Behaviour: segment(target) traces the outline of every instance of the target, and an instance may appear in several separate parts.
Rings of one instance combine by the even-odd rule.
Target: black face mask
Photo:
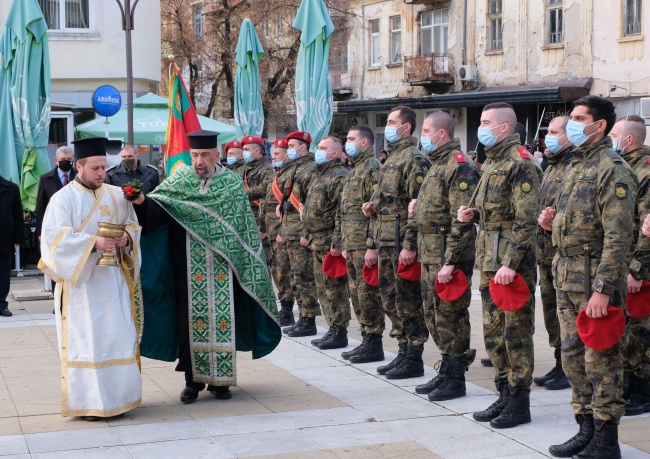
[[[58,168],[62,171],[65,172],[69,172],[72,168],[72,161],[68,160],[60,160],[58,164]]]
[[[121,161],[123,162],[122,163],[125,168],[130,170],[135,169],[136,165],[136,160],[134,159],[125,159]]]

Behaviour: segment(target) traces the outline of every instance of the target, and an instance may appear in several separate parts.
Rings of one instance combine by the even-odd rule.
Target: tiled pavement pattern
[[[0,458],[18,458],[225,458],[240,457],[314,459],[393,458],[546,458],[548,445],[565,440],[577,430],[569,405],[569,390],[555,392],[534,388],[531,398],[533,423],[497,432],[471,418],[472,411],[483,409],[495,399],[492,369],[482,368],[477,360],[468,373],[468,397],[434,404],[413,392],[413,387],[436,374],[432,368],[440,356],[429,341],[425,353],[426,373],[422,378],[391,382],[375,374],[376,364],[351,365],[340,358],[340,350],[320,351],[308,344],[313,337],[283,340],[279,347],[264,360],[252,361],[248,353],[238,355],[239,384],[229,401],[216,401],[204,393],[193,405],[182,405],[177,400],[183,385],[182,375],[173,372],[173,364],[148,360],[143,361],[143,406],[121,417],[93,423],[60,416],[59,364],[51,301],[14,302],[9,299],[14,318],[0,318]],[[624,418],[620,433],[624,458],[650,458],[650,416]],[[539,308],[535,338],[537,374],[546,373],[553,363]],[[480,300],[475,294],[471,309],[473,341],[479,356],[485,357],[480,324]],[[12,288],[23,290],[42,287],[41,278],[13,278]],[[359,335],[355,322],[350,331],[350,348],[358,344]],[[395,353],[397,344],[385,337],[386,348]]]

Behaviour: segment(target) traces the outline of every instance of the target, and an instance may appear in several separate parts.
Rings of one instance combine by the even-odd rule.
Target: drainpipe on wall
[[[366,38],[365,23],[365,7],[362,0],[361,3],[361,8],[362,30],[362,35],[361,39],[362,43],[362,60],[361,67],[362,65],[361,73],[361,77],[359,95],[359,100],[363,100],[364,98],[365,71],[366,60],[366,43],[365,36]]]
[[[463,24],[463,28],[462,49],[462,66],[467,64],[466,54],[467,38],[467,4],[469,0],[464,0]]]

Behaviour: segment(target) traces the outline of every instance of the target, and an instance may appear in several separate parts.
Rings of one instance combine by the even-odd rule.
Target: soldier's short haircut
[[[554,118],[550,120],[549,125],[549,126],[553,123],[559,123],[559,127],[562,131],[566,132],[566,127],[570,118],[569,116],[563,115]]]
[[[521,123],[517,122],[515,126],[515,131],[519,136],[521,145],[525,145],[527,140],[527,131],[525,126]]]
[[[426,118],[431,121],[436,131],[440,129],[444,129],[450,138],[454,139],[455,128],[455,124],[453,119],[450,114],[444,111],[437,111],[428,115]]]
[[[329,136],[327,137],[326,137],[322,140],[331,140],[334,146],[337,150],[342,151],[343,147],[343,145],[340,139],[334,136]]]
[[[374,133],[370,127],[363,125],[356,125],[351,127],[349,131],[354,131],[358,132],[360,138],[366,139],[368,142],[368,146],[372,147],[374,144]]]
[[[588,95],[577,100],[573,103],[573,107],[582,106],[587,107],[587,113],[593,117],[594,121],[605,120],[606,122],[606,127],[604,135],[608,135],[615,123],[616,117],[614,106],[612,102],[602,97],[594,95]]]
[[[137,154],[137,152],[134,146],[129,144],[125,144],[121,151],[125,151],[130,152],[134,154]]]
[[[69,154],[74,155],[74,153],[73,149],[67,146],[60,146],[56,151],[55,155],[57,158],[61,156],[63,154]]]
[[[497,102],[486,105],[483,109],[483,112],[490,110],[495,110],[498,125],[499,124],[507,123],[509,128],[509,135],[514,134],[516,129],[517,119],[516,114],[513,107],[509,104],[504,102]]]
[[[397,111],[400,119],[402,123],[409,123],[411,127],[410,134],[413,134],[417,125],[416,120],[416,112],[409,107],[405,106],[396,106],[389,112],[392,113]]]
[[[625,126],[625,135],[631,135],[635,139],[635,143],[641,145],[645,142],[647,133],[645,122],[644,118],[637,115],[628,115],[630,116],[620,118],[615,122],[617,123],[621,122],[625,123],[627,119],[627,123]]]

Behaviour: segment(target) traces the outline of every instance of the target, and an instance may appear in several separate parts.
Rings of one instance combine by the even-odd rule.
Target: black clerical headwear
[[[72,142],[74,146],[74,154],[75,160],[78,160],[94,156],[106,156],[106,144],[108,139],[104,137],[87,137]]]
[[[187,134],[191,150],[192,149],[201,149],[201,150],[217,148],[217,138],[220,133],[212,131],[204,130],[200,130]]]

